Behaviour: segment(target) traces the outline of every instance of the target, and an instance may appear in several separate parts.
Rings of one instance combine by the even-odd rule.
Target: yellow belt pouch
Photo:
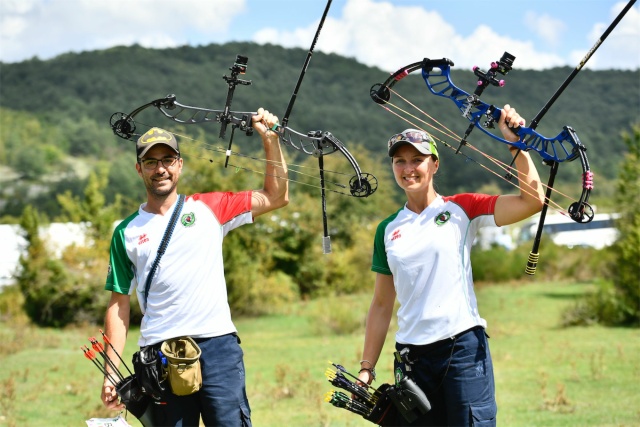
[[[202,384],[202,377],[200,363],[199,359],[201,354],[201,350],[195,341],[190,337],[178,337],[163,342],[161,346],[161,351],[166,358],[167,362],[166,367],[169,381],[173,394],[181,396],[193,394],[201,388]]]

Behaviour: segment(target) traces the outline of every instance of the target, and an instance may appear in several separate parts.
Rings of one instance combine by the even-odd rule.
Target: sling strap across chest
[[[157,269],[160,259],[166,250],[178,219],[184,205],[185,195],[179,195],[177,204],[168,224],[157,252],[157,254],[146,280],[144,294],[144,307],[146,312],[148,295],[152,279]]]

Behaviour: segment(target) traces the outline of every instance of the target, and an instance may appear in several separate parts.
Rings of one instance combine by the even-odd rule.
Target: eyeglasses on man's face
[[[172,156],[174,157],[168,156],[170,157],[165,157],[161,159],[157,159],[151,158],[141,159],[139,162],[143,168],[148,170],[152,170],[156,169],[159,162],[161,163],[164,168],[169,168],[175,165],[180,156]]]
[[[388,148],[390,148],[395,144],[400,141],[408,141],[412,143],[431,142],[433,141],[428,137],[424,133],[416,131],[408,131],[410,132],[405,132],[397,134],[391,137],[388,142]]]

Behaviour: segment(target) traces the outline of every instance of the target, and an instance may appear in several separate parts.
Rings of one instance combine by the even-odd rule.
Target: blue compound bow
[[[566,161],[572,161],[579,158],[582,166],[582,191],[579,199],[569,206],[568,213],[573,220],[580,223],[588,223],[593,219],[594,211],[588,201],[593,185],[593,174],[590,169],[585,147],[580,141],[577,134],[573,128],[566,126],[554,137],[546,137],[535,131],[538,124],[551,106],[586,63],[596,50],[636,1],[631,0],[619,14],[595,44],[532,121],[530,127],[521,127],[516,130],[518,141],[510,142],[489,131],[500,117],[501,109],[482,101],[480,97],[487,86],[504,86],[504,81],[498,79],[498,75],[506,75],[512,68],[515,57],[507,52],[486,71],[474,67],[474,73],[478,78],[478,84],[473,93],[462,90],[452,83],[450,72],[453,62],[447,58],[437,59],[424,59],[401,68],[386,79],[384,83],[372,85],[369,96],[377,103],[383,105],[390,101],[393,86],[414,71],[420,70],[430,94],[450,99],[470,123],[457,148],[456,153],[466,144],[468,136],[476,128],[498,141],[525,151],[533,151],[539,154],[545,163],[551,166],[545,199],[536,235],[525,272],[531,275],[535,274],[539,255],[538,251],[547,210],[559,164]]]

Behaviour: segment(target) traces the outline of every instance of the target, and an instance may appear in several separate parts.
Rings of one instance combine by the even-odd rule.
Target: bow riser
[[[224,111],[184,105],[176,101],[174,95],[171,95],[166,98],[172,97],[173,101],[157,105],[158,110],[166,117],[178,123],[185,124],[195,124],[211,122],[215,122],[220,123],[225,122],[233,125],[248,135],[253,134],[252,121],[252,117],[258,113],[254,112],[226,112]]]
[[[450,75],[450,66],[451,62],[445,59],[435,60],[424,59],[422,69],[422,76],[429,90],[435,95],[451,99],[465,117],[484,133],[498,141],[525,151],[534,150],[546,161],[562,162],[575,160],[578,155],[579,147],[576,141],[572,136],[575,132],[571,133],[564,130],[554,137],[548,138],[540,134],[531,128],[521,126],[517,132],[519,139],[516,143],[509,141],[489,131],[499,119],[501,115],[501,109],[492,105],[482,102],[476,95],[472,95],[457,87],[452,83]],[[482,123],[483,118],[488,120]]]

